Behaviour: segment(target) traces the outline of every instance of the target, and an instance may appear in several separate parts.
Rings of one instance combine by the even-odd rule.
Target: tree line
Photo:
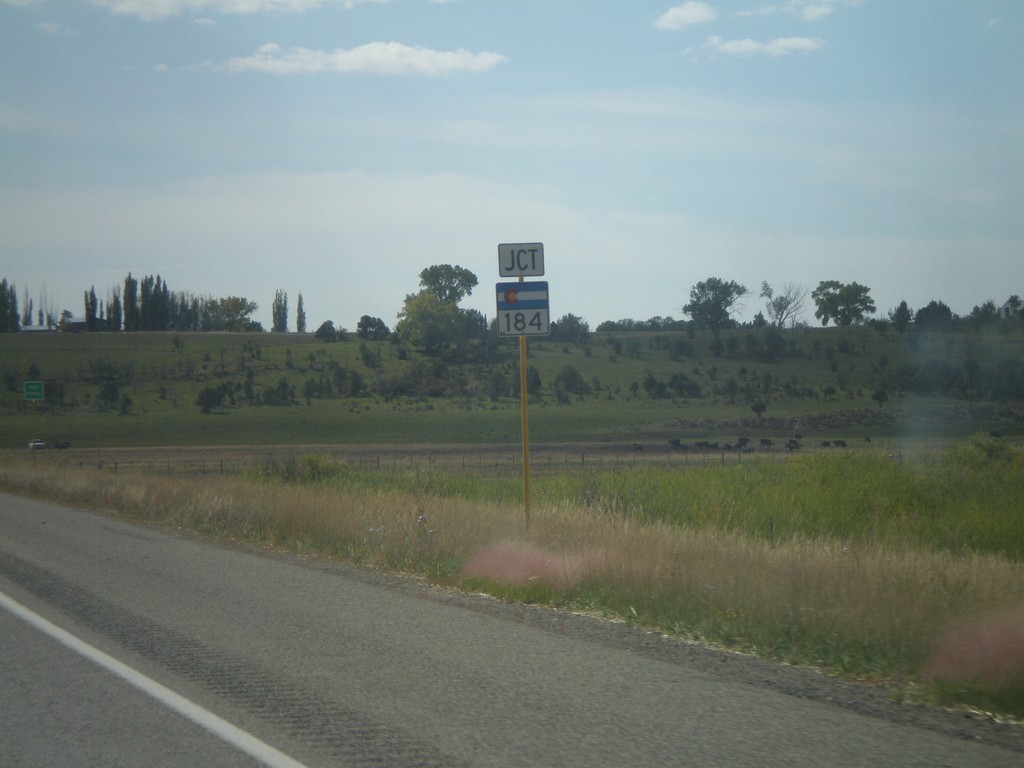
[[[868,288],[856,282],[844,283],[834,280],[820,281],[810,295],[815,308],[814,316],[824,327],[833,322],[837,327],[868,323],[884,330],[890,327],[903,334],[911,325],[924,330],[951,330],[959,325],[968,324],[976,328],[995,325],[1002,319],[1021,319],[1024,315],[1024,304],[1019,295],[1013,295],[999,308],[992,299],[975,306],[967,316],[957,316],[943,301],[933,300],[915,312],[903,301],[884,318],[867,318],[878,310]],[[692,328],[711,331],[716,341],[723,329],[743,327],[733,316],[743,298],[751,292],[738,282],[711,277],[694,285],[691,289],[688,303],[681,308],[690,321],[658,316],[645,321],[629,319],[602,322],[596,329],[600,332],[660,331],[677,331]],[[808,293],[806,288],[788,282],[777,291],[766,282],[762,282],[759,297],[766,300],[764,312],[759,311],[746,327],[759,328],[772,326],[782,329],[800,324]]]
[[[36,322],[41,327],[91,331],[192,331],[263,332],[262,324],[252,319],[259,306],[245,297],[231,296],[220,298],[172,290],[160,275],[147,275],[140,280],[130,274],[102,299],[93,286],[83,294],[84,320],[75,323],[71,312],[64,310],[57,319],[43,294],[37,312],[27,290],[20,311],[16,287],[5,278],[0,283],[0,332],[15,332]],[[759,297],[765,300],[764,310],[757,313],[748,327],[791,327],[801,323],[808,295],[814,305],[814,317],[824,325],[847,326],[866,322],[903,333],[909,326],[946,331],[966,322],[976,327],[995,324],[1004,317],[1021,318],[1024,302],[1015,294],[1000,308],[991,300],[975,306],[969,315],[959,318],[944,302],[935,300],[914,312],[904,300],[884,318],[867,318],[877,312],[868,286],[825,279],[811,291],[789,282],[777,289],[762,281]],[[493,326],[481,312],[459,308],[459,303],[479,284],[476,275],[463,267],[444,264],[428,267],[420,273],[420,291],[406,296],[393,338],[433,356],[455,359],[477,358],[495,345]],[[722,330],[742,326],[733,316],[749,289],[734,281],[711,276],[690,288],[689,300],[681,309],[689,321],[660,316],[640,321],[629,319],[601,322],[597,332],[709,330],[717,342]],[[551,324],[552,340],[584,344],[591,332],[588,323],[576,315],[568,314]],[[289,331],[288,295],[278,289],[271,305],[272,333]],[[393,335],[381,318],[364,315],[357,326],[358,337],[379,341]],[[317,337],[328,342],[346,338],[347,331],[327,321],[316,330]],[[306,315],[300,291],[295,314],[295,331],[306,332]]]
[[[37,316],[33,312],[33,300],[26,295],[20,312],[16,288],[4,278],[0,283],[0,332],[16,332],[25,327],[33,327],[33,319],[40,328],[94,332],[190,331],[263,332],[263,325],[251,317],[258,309],[258,303],[241,296],[216,297],[183,291],[172,291],[161,275],[147,275],[139,279],[129,273],[121,284],[115,286],[104,298],[98,295],[94,286],[83,292],[83,316],[77,320],[70,310],[63,310],[57,317],[51,308],[39,307]],[[287,294],[278,290],[272,305],[273,331],[287,331]],[[296,316],[297,329],[304,333],[306,321],[302,296],[299,292]],[[46,304],[45,294],[40,302]]]
[[[93,286],[84,295],[84,331],[128,332],[177,330],[183,331],[263,331],[262,325],[250,317],[259,308],[256,303],[244,297],[234,296],[219,298],[182,291],[171,291],[166,280],[159,275],[146,275],[140,280],[129,273],[121,286],[115,287],[105,300],[98,299]],[[65,325],[71,320],[67,313],[63,313]]]

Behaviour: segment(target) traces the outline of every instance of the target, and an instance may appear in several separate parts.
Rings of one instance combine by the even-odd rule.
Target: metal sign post
[[[498,336],[519,336],[520,399],[525,528],[529,530],[531,521],[530,510],[530,464],[528,418],[527,336],[546,335],[550,333],[550,315],[548,299],[548,283],[542,281],[526,283],[524,277],[544,275],[543,243],[526,243],[521,244],[498,244],[499,274],[503,277],[518,277],[518,282],[497,283],[496,287]]]
[[[520,398],[521,424],[524,509],[525,528],[529,532],[531,521],[530,498],[530,466],[528,414],[527,373],[526,369],[527,361],[527,336],[519,336]]]

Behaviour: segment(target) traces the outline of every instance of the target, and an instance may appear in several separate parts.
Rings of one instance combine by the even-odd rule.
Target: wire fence
[[[495,474],[517,474],[522,472],[523,456],[520,446],[453,447],[443,446],[407,448],[397,447],[365,448],[349,446],[308,446],[310,447],[158,449],[78,449],[71,451],[40,451],[32,459],[42,466],[76,466],[114,472],[141,472],[194,475],[274,472],[284,466],[300,464],[309,454],[328,457],[333,461],[364,471],[435,470],[459,473]],[[769,460],[782,461],[794,451],[784,447],[729,449],[713,448],[683,449],[606,445],[582,446],[535,446],[530,449],[530,472],[548,473],[627,469],[647,467],[697,467]]]

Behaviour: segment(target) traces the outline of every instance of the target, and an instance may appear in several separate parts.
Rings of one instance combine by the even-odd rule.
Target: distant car
[[[31,440],[28,444],[28,449],[42,449],[46,448],[46,444],[44,440],[38,438]]]

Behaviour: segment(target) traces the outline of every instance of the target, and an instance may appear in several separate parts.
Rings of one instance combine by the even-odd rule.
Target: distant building
[[[61,320],[59,327],[60,332],[85,332],[87,329],[87,322],[85,318],[76,318],[67,316],[63,316]]]
[[[1024,304],[1018,295],[1014,295],[1009,298],[998,310],[999,317],[1004,319],[1017,318],[1021,317],[1024,312]]]

